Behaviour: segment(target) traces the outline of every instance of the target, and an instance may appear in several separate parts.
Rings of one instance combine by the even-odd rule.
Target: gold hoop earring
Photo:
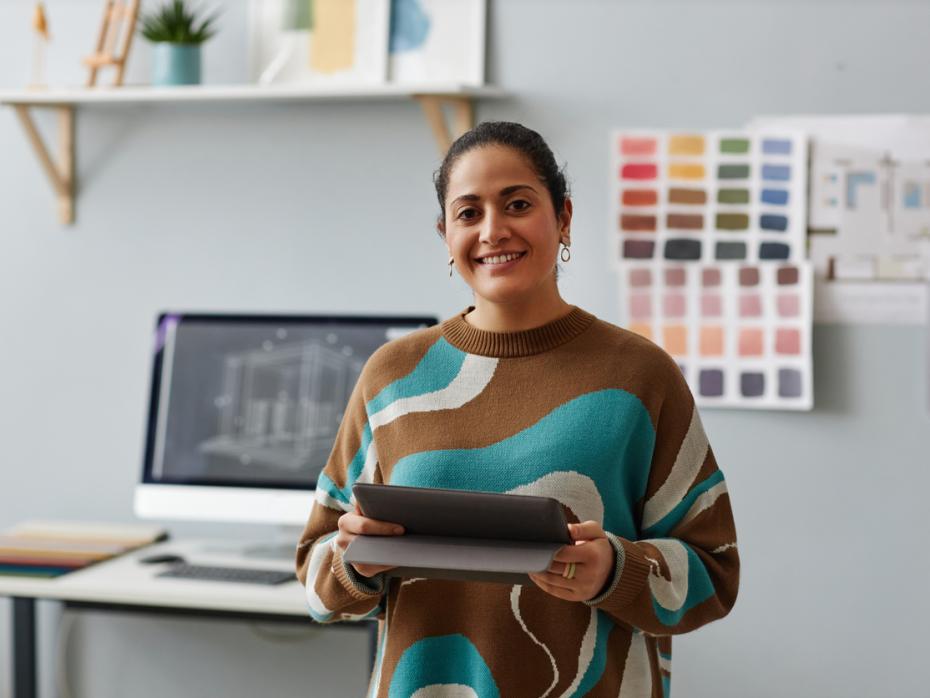
[[[561,261],[566,263],[570,261],[571,257],[571,253],[570,251],[569,244],[563,243],[562,249],[560,253],[560,257]]]
[[[453,273],[454,263],[454,258],[450,257],[448,262],[449,268],[449,277],[451,278]]]

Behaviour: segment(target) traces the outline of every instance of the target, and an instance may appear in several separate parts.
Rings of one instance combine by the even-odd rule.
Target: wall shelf
[[[215,103],[220,104],[253,102],[292,103],[335,101],[368,101],[413,99],[420,104],[440,151],[444,153],[454,139],[474,125],[474,100],[505,97],[506,93],[494,87],[473,87],[450,84],[425,86],[409,85],[347,86],[337,87],[236,85],[222,86],[207,85],[155,88],[142,86],[14,90],[0,90],[0,103],[14,108],[30,142],[57,195],[60,223],[73,224],[75,217],[75,158],[74,127],[75,113],[78,108],[105,108],[144,104]],[[59,115],[57,159],[53,158],[32,117],[32,109],[55,110]],[[446,111],[451,112],[451,129]]]

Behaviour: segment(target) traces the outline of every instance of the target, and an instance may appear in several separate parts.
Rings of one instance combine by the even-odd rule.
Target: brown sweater
[[[321,622],[378,617],[381,622],[379,647],[370,689],[372,696],[553,696],[669,697],[672,635],[687,632],[728,614],[738,593],[739,561],[729,496],[687,386],[676,364],[651,342],[576,309],[543,327],[515,333],[494,333],[473,329],[460,315],[381,347],[369,360],[352,395],[331,456],[318,483],[313,510],[298,547],[297,566],[312,617]],[[354,509],[350,488],[356,481],[549,496],[562,502],[568,521],[595,520],[603,526],[616,552],[615,570],[603,594],[585,603],[563,601],[533,586],[360,576],[344,561],[333,541],[340,514]]]

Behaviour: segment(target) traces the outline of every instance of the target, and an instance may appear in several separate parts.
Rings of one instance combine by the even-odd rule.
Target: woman
[[[439,325],[382,346],[368,361],[351,399],[332,454],[318,485],[316,502],[298,548],[297,565],[313,617],[320,622],[378,616],[383,620],[370,696],[669,696],[672,635],[686,632],[727,614],[736,599],[739,566],[734,525],[725,482],[708,444],[691,395],[676,364],[654,344],[565,303],[556,284],[556,259],[569,262],[572,209],[564,177],[542,137],[517,123],[484,123],[459,138],[450,149],[435,179],[441,212],[438,228],[449,251],[450,262],[474,292],[474,306]],[[363,481],[550,496],[564,504],[573,545],[562,548],[548,571],[532,577],[535,586],[390,578],[386,568],[345,563],[341,554],[354,536],[402,534],[397,525],[365,518],[352,503],[351,486]]]

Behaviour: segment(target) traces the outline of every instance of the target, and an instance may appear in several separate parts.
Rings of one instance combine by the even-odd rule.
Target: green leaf
[[[220,12],[204,16],[202,9],[190,7],[187,0],[173,0],[150,13],[142,14],[139,32],[148,40],[154,42],[165,42],[185,44],[201,44],[216,34],[215,24]]]

